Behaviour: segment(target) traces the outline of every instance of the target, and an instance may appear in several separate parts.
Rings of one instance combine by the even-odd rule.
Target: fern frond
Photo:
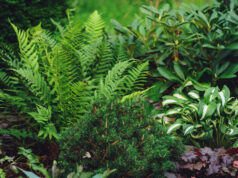
[[[93,41],[98,39],[98,38],[103,36],[103,30],[105,27],[104,25],[104,21],[102,20],[100,15],[99,15],[97,11],[96,11],[92,14],[91,14],[88,20],[85,25],[86,27],[86,31],[88,34],[89,38]]]
[[[61,36],[61,37],[65,37],[64,36],[66,30],[60,23],[55,21],[55,20],[51,18],[50,21],[51,19],[51,21],[56,27],[59,31]]]
[[[123,76],[123,74],[130,65],[131,67],[131,62],[127,61],[123,61],[125,62],[120,62],[118,63],[110,70],[105,78],[105,80],[101,79],[99,86],[99,96],[102,97],[110,98],[112,96],[117,94],[116,92],[117,90],[119,95],[120,93],[118,92],[122,90],[121,86],[122,86],[124,81],[126,77],[127,76]]]
[[[40,101],[44,104],[49,104],[51,100],[49,99],[51,98],[50,93],[50,89],[48,85],[42,76],[38,73],[36,73],[29,69],[24,69],[20,68],[22,69],[14,69],[14,71],[18,73],[22,78],[26,80],[25,84],[26,86],[34,95],[39,97]]]
[[[6,66],[7,68],[10,67],[16,68],[20,67],[21,63],[15,53],[15,51],[5,44],[2,44],[1,42],[0,51],[0,58],[1,62],[2,62],[8,66]]]
[[[100,44],[101,46],[102,40],[100,39],[97,40],[83,47],[79,52],[80,56],[80,60],[82,76],[85,78],[91,75],[92,73],[92,67],[93,69],[95,62],[96,64],[96,59],[99,48]]]
[[[20,129],[21,130],[17,129],[0,129],[0,135],[6,134],[9,135],[16,137],[17,139],[22,141],[23,140],[27,138],[30,138],[35,140],[37,137],[37,135],[35,133],[31,132],[28,131],[30,130]]]
[[[100,45],[99,53],[99,57],[98,55],[99,61],[96,66],[94,71],[95,75],[94,75],[97,80],[98,80],[106,75],[108,71],[108,69],[110,69],[112,68],[112,64],[115,63],[111,46],[107,39],[104,39],[101,46]]]
[[[1,84],[6,87],[9,88],[13,87],[12,79],[11,78],[7,73],[0,70],[0,84]]]
[[[29,112],[28,114],[34,118],[36,122],[41,123],[39,124],[44,124],[50,121],[51,119],[51,109],[50,107],[46,108],[42,106],[38,105],[37,108],[37,112]]]
[[[0,104],[1,108],[6,109],[4,108],[8,109],[10,108],[6,108],[6,106],[9,107],[14,107],[15,110],[24,108],[24,106],[25,108],[27,104],[23,98],[18,96],[13,96],[6,93],[0,90]]]
[[[123,96],[123,99],[122,97],[121,102],[123,102],[129,99],[130,100],[131,100],[138,97],[146,95],[147,91],[148,91],[152,88],[148,88],[148,89],[141,91],[134,92],[130,94]]]
[[[74,111],[74,117],[80,117],[84,115],[87,111],[88,106],[91,104],[92,96],[93,92],[92,92],[95,87],[93,86],[88,85],[88,83],[82,82],[80,81],[73,84],[72,85],[70,89],[72,91],[72,95],[70,99],[71,107],[73,108],[72,111]]]
[[[127,54],[125,49],[123,45],[119,45],[118,49],[116,50],[118,50],[116,60],[117,58],[118,63],[120,61],[124,61],[129,60],[129,58],[128,54]]]
[[[147,60],[147,62],[140,64],[137,66],[132,68],[128,71],[128,75],[126,75],[126,78],[124,83],[125,85],[125,90],[129,92],[133,91],[134,90],[139,90],[143,89],[143,87],[145,83],[147,78],[147,74],[149,67],[149,63]]]
[[[15,25],[11,23],[12,26],[17,35],[18,40],[19,44],[20,54],[21,57],[24,61],[25,66],[31,69],[35,72],[37,72],[39,68],[38,59],[38,55],[36,50],[35,45],[33,41],[29,40],[29,33],[18,29]]]

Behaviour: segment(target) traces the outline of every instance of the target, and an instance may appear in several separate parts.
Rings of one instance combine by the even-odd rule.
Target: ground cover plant
[[[211,148],[207,147],[202,148],[198,149],[194,147],[190,147],[189,150],[182,155],[181,158],[180,162],[177,162],[177,173],[169,173],[165,174],[169,177],[169,176],[182,177],[189,177],[193,176],[200,177],[236,177],[237,175],[237,148],[235,149],[231,149],[227,150],[223,148],[220,148],[212,150]]]

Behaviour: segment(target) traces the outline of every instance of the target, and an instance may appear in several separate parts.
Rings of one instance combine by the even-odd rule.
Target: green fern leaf
[[[18,29],[15,25],[11,23],[12,26],[17,35],[18,40],[19,44],[20,54],[22,59],[23,59],[25,66],[31,69],[35,72],[37,72],[39,68],[38,60],[38,56],[37,51],[36,51],[34,42],[29,40],[29,33]]]
[[[152,88],[148,88],[148,89],[141,91],[134,92],[130,94],[123,96],[123,99],[122,97],[121,102],[123,102],[129,99],[130,100],[131,100],[140,96],[142,96],[146,95],[147,91],[148,91]]]
[[[14,71],[18,73],[22,78],[26,80],[25,84],[28,89],[36,96],[38,96],[43,104],[49,104],[51,100],[50,99],[50,89],[48,85],[42,76],[38,73],[34,73],[32,70],[28,69],[14,69]]]
[[[105,78],[105,80],[103,79],[101,79],[99,86],[99,96],[101,97],[105,96],[103,97],[109,98],[117,93],[116,91],[118,91],[118,95],[122,89],[121,86],[122,86],[124,81],[126,77],[127,76],[123,76],[123,74],[130,65],[131,67],[131,62],[127,61],[123,61],[125,62],[120,62],[118,63],[110,70]]]
[[[86,27],[86,31],[88,34],[89,38],[93,41],[98,39],[98,38],[103,36],[104,23],[97,11],[96,11],[92,14],[91,14],[88,20],[85,25]]]
[[[112,51],[111,46],[107,39],[104,39],[101,46],[100,45],[99,57],[99,61],[95,68],[94,74],[95,72],[95,76],[94,78],[98,79],[97,80],[103,77],[107,74],[108,70],[112,68],[112,64],[113,64],[115,60],[113,56],[113,52]]]
[[[127,75],[124,83],[125,85],[124,89],[129,92],[133,91],[134,90],[139,90],[143,89],[144,83],[146,83],[148,69],[149,67],[149,63],[147,60],[147,62],[140,64],[136,67],[131,68],[128,72],[128,75]]]

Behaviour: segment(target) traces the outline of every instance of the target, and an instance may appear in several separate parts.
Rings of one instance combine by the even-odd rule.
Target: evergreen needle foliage
[[[164,176],[164,172],[176,167],[171,162],[172,159],[176,159],[177,156],[182,153],[183,147],[182,143],[172,136],[166,135],[166,132],[160,123],[146,114],[144,106],[139,102],[132,102],[127,100],[122,105],[117,98],[113,98],[113,100],[97,100],[94,104],[89,113],[84,116],[79,122],[79,123],[65,130],[60,136],[59,143],[61,151],[59,161],[61,168],[64,169],[66,174],[74,170],[76,163],[82,165],[86,171],[111,169],[116,167],[117,171],[111,177],[145,177],[150,176],[160,178]]]

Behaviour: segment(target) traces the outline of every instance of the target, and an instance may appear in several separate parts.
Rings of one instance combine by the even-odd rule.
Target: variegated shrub
[[[236,141],[238,137],[238,99],[230,97],[230,91],[228,87],[224,86],[221,91],[218,87],[208,87],[205,91],[191,90],[184,94],[185,92],[176,93],[171,96],[163,96],[163,106],[168,109],[163,115],[164,118],[173,118],[173,123],[165,123],[169,125],[167,132],[168,134],[175,133],[186,137],[188,142],[193,144],[197,146],[202,146],[219,147],[223,146],[228,147],[238,145]]]

